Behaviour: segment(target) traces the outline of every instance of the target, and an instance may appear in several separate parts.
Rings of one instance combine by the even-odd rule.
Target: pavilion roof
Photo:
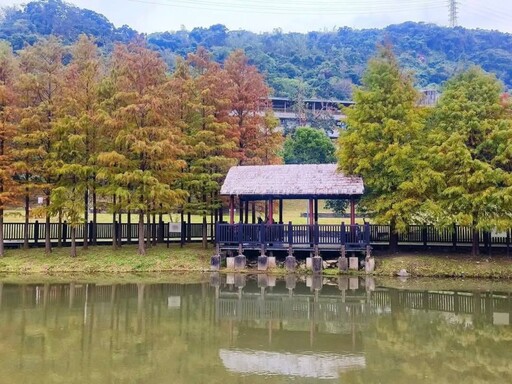
[[[327,198],[334,197],[340,198],[363,195],[364,189],[362,178],[354,176],[346,176],[337,170],[337,164],[295,164],[291,165],[236,166],[231,168],[228,173],[221,189],[221,195],[233,195],[251,198],[272,196],[290,198],[306,198],[310,197]]]

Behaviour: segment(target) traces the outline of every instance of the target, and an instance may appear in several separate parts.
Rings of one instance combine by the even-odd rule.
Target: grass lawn
[[[308,209],[308,200],[284,200],[283,207],[283,221],[286,223],[290,221],[295,224],[307,224],[307,217],[301,217],[301,213],[306,213]],[[21,209],[11,209],[5,211],[5,217],[4,221],[7,223],[19,223],[24,222],[24,211]],[[319,218],[319,224],[340,224],[342,221],[349,222],[349,218]],[[108,213],[98,213],[97,217],[98,223],[111,223],[113,219],[112,214]],[[180,214],[175,214],[169,215],[167,214],[163,216],[164,222],[180,222]],[[328,213],[333,211],[325,208],[325,200],[319,200],[318,205],[319,213]],[[202,223],[202,216],[195,215],[191,215],[191,223]],[[138,214],[131,214],[131,223],[138,223]],[[31,217],[30,221],[34,222],[37,220],[44,223],[44,218],[39,218]],[[127,223],[127,214],[122,214],[122,222]],[[278,210],[274,210],[274,220],[278,221]],[[225,207],[225,213],[224,220],[228,220],[229,213]],[[261,216],[264,220],[264,214],[258,211],[256,217]],[[239,213],[235,212],[235,221],[238,221]],[[51,219],[54,223],[58,221],[57,216]],[[358,224],[363,222],[363,218],[358,218]],[[210,222],[210,215],[207,215],[207,221]],[[89,220],[92,220],[92,214],[89,214]],[[251,220],[251,212],[249,212],[249,220]],[[184,219],[187,220],[186,214]]]
[[[412,276],[425,277],[451,277],[468,278],[472,277],[485,278],[504,278],[508,279],[512,278],[512,257],[496,256],[490,257],[486,256],[476,257],[471,257],[466,254],[452,254],[446,255],[430,254],[426,255],[412,254],[401,254],[394,256],[376,256],[376,266],[375,275],[384,276],[393,276],[403,268]]]
[[[137,255],[137,245],[124,245],[119,249],[114,250],[111,246],[103,246],[89,247],[88,251],[78,248],[78,256],[74,258],[69,257],[70,247],[55,248],[50,255],[44,255],[44,248],[34,248],[27,250],[8,250],[3,258],[0,258],[0,273],[33,274],[76,273],[108,273],[112,274],[134,272],[194,271],[202,271],[209,267],[210,257],[214,252],[213,248],[204,249],[198,244],[187,244],[183,249],[174,243],[169,248],[161,244],[147,249],[147,253],[144,257]]]
[[[187,244],[181,249],[178,244],[171,244],[169,248],[161,244],[147,250],[146,256],[138,256],[136,245],[125,245],[115,250],[110,246],[90,246],[88,250],[78,249],[78,256],[74,258],[69,257],[70,247],[56,248],[47,256],[42,248],[7,250],[5,256],[0,259],[0,275],[9,276],[40,277],[63,276],[85,276],[90,280],[91,276],[110,280],[122,276],[122,280],[138,279],[141,274],[150,273],[150,279],[169,279],[167,272],[203,272],[209,270],[210,258],[215,252],[212,246],[208,249],[203,249],[200,244]],[[375,276],[395,276],[400,269],[404,269],[413,277],[436,277],[512,279],[512,258],[503,256],[473,258],[462,254],[422,254],[405,253],[396,255],[377,254]],[[324,271],[329,275],[338,274],[336,268]],[[272,273],[283,274],[285,269],[278,268]]]

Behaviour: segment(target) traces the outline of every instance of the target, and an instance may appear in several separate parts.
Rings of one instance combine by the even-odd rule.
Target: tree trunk
[[[131,228],[131,212],[132,211],[128,210],[127,215],[127,244],[131,244],[131,233],[132,235]]]
[[[473,223],[472,230],[472,256],[479,256],[479,231],[476,227],[476,225],[477,224]]]
[[[117,248],[117,234],[116,211],[116,197],[117,196],[113,195],[113,205],[112,224],[112,246],[114,250]]]
[[[139,211],[138,233],[138,254],[143,257],[146,253],[145,245],[144,226],[144,214],[143,209]]]
[[[71,238],[71,250],[70,255],[71,257],[75,257],[77,256],[76,243],[76,229],[75,225],[71,225],[73,226],[70,226]]]
[[[203,214],[202,225],[202,245],[203,249],[207,249],[208,247],[207,228],[207,218],[206,214]]]
[[[30,200],[27,188],[26,190],[25,197],[25,208],[24,235],[24,239],[23,248],[28,250],[29,246],[29,225],[30,205]]]
[[[87,249],[88,247],[88,242],[89,234],[88,230],[89,212],[88,214],[89,208],[89,195],[87,187],[84,193],[84,195],[85,210],[84,211],[84,220],[83,241],[83,249]]]
[[[163,230],[162,232],[163,220],[163,213],[161,212],[160,211],[158,221],[157,242],[160,243],[164,243],[164,238],[165,236]],[[160,208],[162,211],[162,205],[161,203]]]
[[[97,196],[96,191],[97,190],[93,189],[93,229],[92,227],[93,233],[93,245],[97,245]]]
[[[396,253],[398,250],[398,234],[396,228],[396,219],[393,218],[390,222],[389,244],[389,249],[390,253]]]
[[[153,213],[153,217],[152,236],[152,245],[155,246],[157,245],[157,240],[158,230],[156,217],[156,213]]]
[[[4,225],[4,210],[2,209],[0,209],[0,257],[3,257],[4,255],[4,233],[3,229]]]
[[[121,247],[122,243],[122,214],[121,210],[119,210],[118,215],[118,224],[117,243],[119,248]],[[121,200],[120,199],[119,204],[121,204]]]
[[[60,248],[62,247],[63,230],[62,215],[62,210],[59,210],[58,217],[58,228],[57,233],[58,231],[57,238],[58,236],[57,243],[57,247]]]
[[[49,254],[52,252],[50,234],[50,219],[51,219],[49,214],[47,211],[45,219],[45,254]],[[49,208],[50,204],[50,197],[47,193],[46,200],[46,205],[47,209]]]
[[[149,211],[147,213],[147,241],[146,239],[147,248],[151,247],[151,236],[152,232],[151,223],[151,215]]]

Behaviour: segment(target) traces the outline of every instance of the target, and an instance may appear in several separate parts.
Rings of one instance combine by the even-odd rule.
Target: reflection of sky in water
[[[304,377],[308,377],[320,379],[334,379],[339,377],[339,372],[354,369],[360,369],[365,367],[365,357],[361,355],[309,354],[298,354],[232,349],[220,349],[219,354],[225,367],[232,372],[247,374],[270,375],[280,375]]]

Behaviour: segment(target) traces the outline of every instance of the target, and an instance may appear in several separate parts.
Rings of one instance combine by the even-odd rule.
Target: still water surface
[[[14,284],[0,281],[0,383],[223,383],[512,383],[512,285],[502,284],[499,289],[481,289],[477,283],[466,289],[461,282],[454,288],[446,289],[442,280],[427,284],[384,282],[370,278],[277,278],[264,276],[222,275],[206,275],[189,284],[151,283],[118,284],[78,283]]]

